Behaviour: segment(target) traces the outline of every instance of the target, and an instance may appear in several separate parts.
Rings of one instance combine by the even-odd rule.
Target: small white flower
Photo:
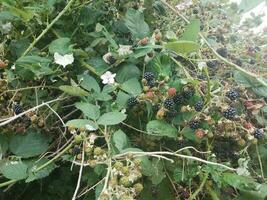
[[[206,63],[207,62],[199,62],[198,65],[198,69],[201,71],[207,66]]]
[[[119,56],[126,56],[132,53],[133,53],[132,48],[132,46],[130,45],[119,45],[119,47],[118,52]]]
[[[16,70],[16,68],[15,64],[11,66],[12,71],[13,70]]]
[[[56,63],[63,66],[64,69],[67,65],[74,63],[72,62],[74,62],[74,58],[72,53],[70,54],[60,55],[59,53],[55,52],[54,55],[54,59],[55,63]]]
[[[89,136],[89,143],[92,144],[94,143],[97,138],[97,135],[95,133],[91,133]]]
[[[116,74],[117,73],[113,74],[109,71],[106,71],[102,76],[101,74],[102,83],[105,84],[114,84],[115,82],[114,77],[115,79]]]

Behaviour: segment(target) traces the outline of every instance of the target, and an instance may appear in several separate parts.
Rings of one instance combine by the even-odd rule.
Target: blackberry
[[[209,61],[206,63],[209,68],[211,69],[215,69],[218,65],[218,61],[216,60],[212,60],[210,61]]]
[[[203,100],[199,100],[195,105],[194,107],[196,111],[199,111],[197,112],[201,111],[204,105],[204,104]]]
[[[134,97],[130,97],[132,98],[129,98],[127,103],[128,107],[132,107],[138,104],[138,102],[136,98]]]
[[[230,100],[234,100],[238,99],[239,95],[239,93],[235,90],[231,90],[227,92],[226,95]]]
[[[169,110],[171,110],[174,106],[174,102],[172,98],[167,98],[163,103],[164,108],[165,108]]]
[[[151,88],[155,86],[156,86],[155,81],[153,80],[149,80],[147,83],[147,85]]]
[[[155,76],[153,72],[145,72],[144,75],[144,80],[145,78],[148,82],[154,80],[155,78]]]
[[[78,146],[74,146],[72,150],[72,154],[74,155],[78,155],[81,151],[81,150]]]
[[[23,112],[23,108],[17,103],[14,103],[13,106],[13,112],[17,115]]]
[[[223,114],[225,118],[230,120],[234,119],[235,116],[237,111],[236,110],[235,108],[231,107],[229,107],[226,111],[225,110]]]
[[[112,56],[110,56],[107,58],[108,62],[112,65],[116,63],[116,61],[117,61],[115,57],[111,55]]]
[[[194,8],[196,9],[193,9],[193,14],[198,14],[198,9]]]
[[[194,96],[195,92],[195,89],[191,87],[187,87],[189,88],[185,88],[183,92],[183,97],[187,99],[192,98],[190,97]]]
[[[237,59],[235,62],[235,64],[239,65],[237,66],[242,66],[242,60],[241,59]]]
[[[263,135],[263,131],[260,129],[256,129],[254,133],[254,137],[258,139],[262,138]]]
[[[215,51],[221,56],[225,58],[228,56],[228,53],[226,48],[220,48]]]
[[[189,123],[189,127],[194,130],[199,128],[200,126],[200,122],[197,120],[191,120]]]
[[[177,93],[173,96],[173,100],[176,105],[178,105],[182,103],[184,99],[183,100],[183,95],[179,93]]]

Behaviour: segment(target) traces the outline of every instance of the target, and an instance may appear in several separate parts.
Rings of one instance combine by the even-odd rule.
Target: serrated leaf
[[[122,90],[123,90],[128,93],[133,95],[136,96],[140,94],[141,94],[142,90],[141,85],[138,80],[137,78],[134,78],[130,79],[122,84],[122,88],[121,86]]]
[[[129,139],[127,135],[121,130],[116,131],[113,135],[112,140],[115,146],[120,152],[124,149],[129,147],[130,145]]]
[[[49,52],[52,54],[56,53],[56,52],[62,55],[68,54],[72,52],[71,42],[70,38],[60,38],[58,39],[57,39],[53,41],[49,44]]]
[[[78,96],[80,97],[89,96],[89,93],[88,92],[84,90],[79,87],[72,86],[66,85],[62,85],[64,86],[60,86],[59,89],[68,94],[72,96]]]
[[[116,102],[118,105],[119,109],[126,108],[127,106],[128,99],[130,98],[130,95],[127,94],[121,91],[120,90],[117,96],[116,101]]]
[[[164,136],[172,138],[176,138],[177,136],[177,129],[169,124],[163,121],[159,120],[154,120],[152,121],[151,121],[147,124],[146,129],[148,133],[153,134],[160,136]]]
[[[22,162],[20,161],[8,161],[1,165],[0,169],[3,176],[9,179],[19,180],[24,179],[27,177],[27,172],[28,166]]]
[[[116,78],[115,76],[117,82],[120,83],[122,83],[130,79],[135,77],[138,78],[141,76],[141,73],[139,69],[136,65],[132,64],[125,64],[119,67],[121,68],[117,71]]]
[[[24,135],[16,135],[12,137],[9,144],[9,148],[12,153],[18,156],[25,158],[33,157],[45,152],[49,147],[50,138],[48,136],[40,133],[30,132],[28,134]]]
[[[1,159],[2,154],[4,154],[8,149],[8,141],[9,143],[8,137],[4,135],[0,135],[0,161]]]
[[[98,120],[97,123],[101,125],[115,125],[120,123],[126,119],[126,115],[123,113],[116,111],[112,112],[111,112],[103,114]]]
[[[97,120],[100,116],[100,110],[98,106],[88,103],[82,102],[80,102],[75,104],[76,108],[80,109],[84,114],[84,115],[90,119],[95,120]]]
[[[148,36],[149,36],[150,32],[148,24],[144,21],[144,16],[142,12],[141,11],[130,8],[131,9],[128,9],[124,20],[125,22],[126,27],[129,29],[132,35],[135,39],[142,39]]]
[[[228,184],[235,188],[243,190],[258,190],[258,188],[260,184],[256,183],[252,178],[247,177],[238,175],[231,173],[224,173],[223,176],[223,180]]]
[[[186,54],[197,51],[200,47],[198,43],[191,41],[173,41],[175,42],[170,42],[166,44],[165,43],[165,48],[169,49],[179,54]]]
[[[163,168],[163,164],[161,160],[156,158],[153,158],[152,163],[152,168],[150,170],[152,171],[153,175],[151,176],[151,180],[154,185],[158,185],[165,177],[165,173]]]
[[[81,74],[83,75],[79,75],[78,78],[81,83],[80,82],[81,87],[82,87],[87,90],[89,91],[93,90],[98,93],[100,93],[101,90],[96,80],[92,77],[86,74]]]

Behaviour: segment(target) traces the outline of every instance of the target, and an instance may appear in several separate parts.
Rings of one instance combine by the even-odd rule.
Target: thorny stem
[[[199,35],[201,38],[211,50],[218,59],[219,59],[230,66],[243,73],[251,77],[255,78],[257,82],[266,87],[267,87],[267,83],[259,76],[246,70],[239,66],[235,64],[218,54],[217,52],[207,40],[203,34],[201,33],[199,33]],[[176,14],[183,19],[186,23],[190,23],[190,22],[185,16],[180,13],[168,3],[164,0],[162,0],[160,1]]]
[[[28,54],[39,40],[46,34],[59,19],[67,12],[70,7],[75,1],[76,0],[70,0],[63,10],[57,15],[57,17],[53,19],[51,23],[47,25],[47,26],[42,32],[30,45],[24,52],[21,57],[22,57]]]

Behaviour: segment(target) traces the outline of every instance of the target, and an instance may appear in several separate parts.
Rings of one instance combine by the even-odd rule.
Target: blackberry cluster
[[[234,100],[238,99],[239,95],[239,93],[235,90],[231,90],[227,92],[226,95],[230,100]]]
[[[234,119],[235,116],[237,112],[235,108],[231,107],[229,107],[226,111],[225,110],[223,114],[225,118],[230,120]]]
[[[165,108],[169,110],[171,110],[174,106],[174,102],[172,98],[167,98],[163,103],[164,108]]]
[[[200,126],[200,122],[197,120],[191,120],[189,123],[189,127],[194,130],[199,128]]]
[[[177,105],[182,104],[184,100],[183,97],[183,95],[179,93],[176,93],[173,97],[173,102]]]
[[[201,100],[197,102],[194,107],[197,112],[201,111],[204,105],[204,104],[203,100]]]
[[[13,106],[13,112],[17,115],[23,112],[23,108],[17,103],[14,103]]]
[[[218,54],[225,58],[228,56],[228,53],[226,48],[220,48],[216,50]]]
[[[138,104],[138,102],[136,98],[134,97],[130,97],[132,98],[129,98],[127,103],[128,107],[132,107]]]
[[[145,72],[144,75],[144,79],[145,79],[149,82],[154,80],[155,78],[155,76],[153,72]]]
[[[192,97],[192,95],[193,97],[195,93],[195,89],[191,87],[189,88],[187,88],[187,89],[183,91],[183,97],[186,99],[188,99]]]
[[[254,133],[254,137],[258,139],[262,138],[263,135],[263,131],[260,129],[256,129]]]

